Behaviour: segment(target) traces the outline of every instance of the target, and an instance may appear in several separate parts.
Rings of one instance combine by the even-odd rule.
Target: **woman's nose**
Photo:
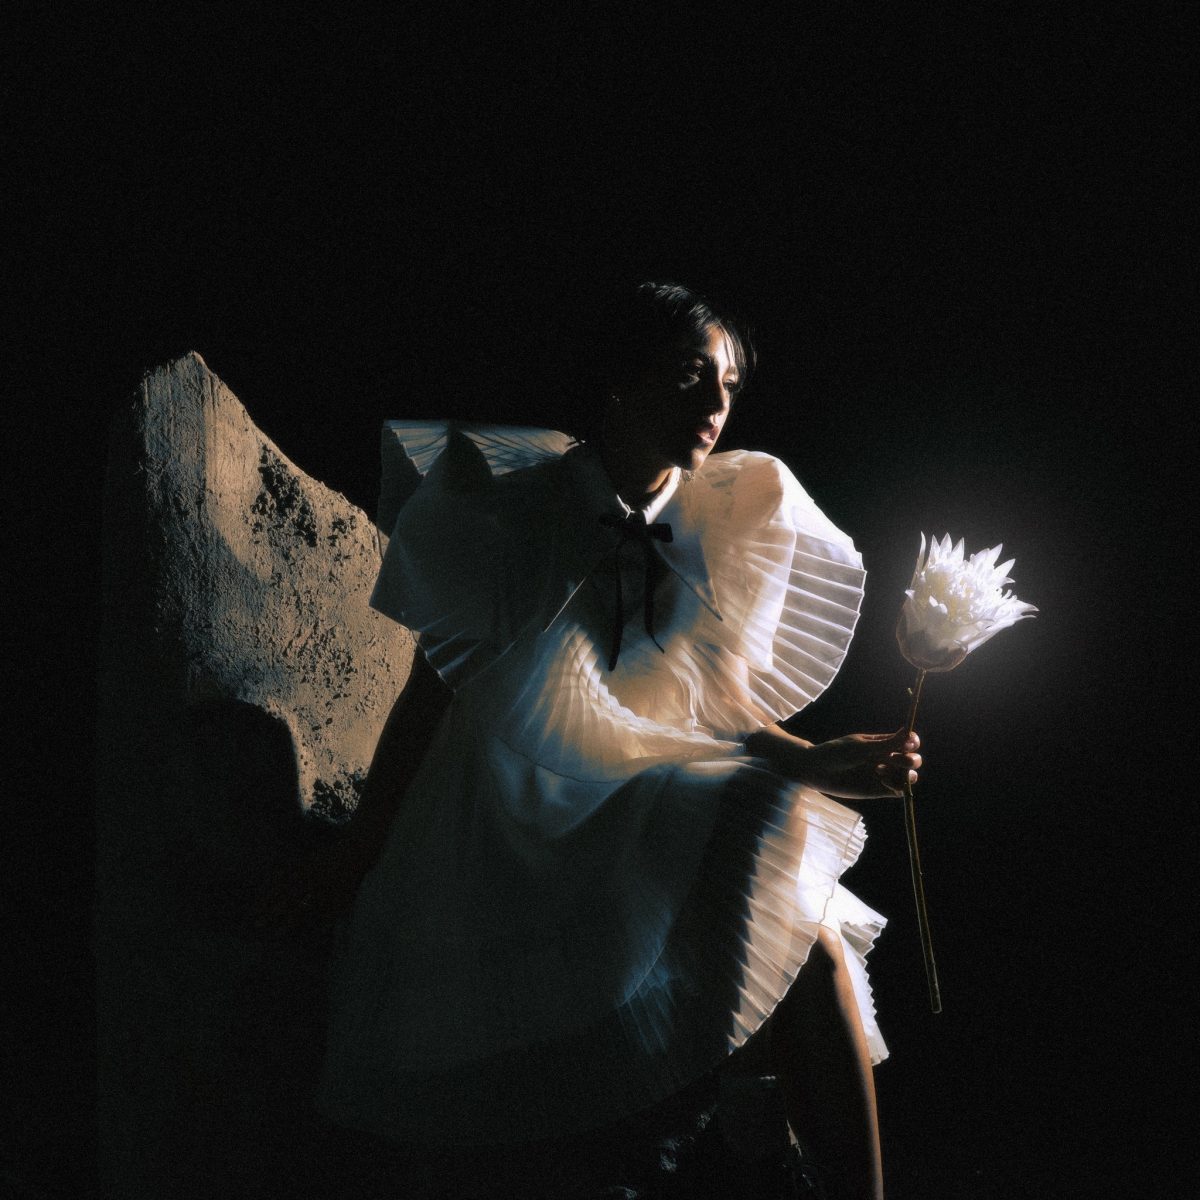
[[[703,393],[705,404],[705,411],[711,413],[718,413],[724,410],[727,406],[728,401],[723,383],[715,375],[711,375],[707,378]]]

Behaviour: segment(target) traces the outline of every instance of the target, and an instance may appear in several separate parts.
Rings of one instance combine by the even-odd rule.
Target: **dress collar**
[[[706,492],[702,470],[686,482],[678,467],[642,511],[648,524],[661,519],[672,526],[672,542],[653,541],[653,548],[668,567],[717,618],[721,618],[703,546],[702,493]],[[572,448],[562,460],[567,473],[568,502],[574,511],[578,539],[571,548],[576,566],[570,596],[614,545],[614,536],[600,525],[599,518],[605,514],[627,516],[633,511],[617,493],[593,446],[581,445]],[[548,624],[567,606],[562,603]]]

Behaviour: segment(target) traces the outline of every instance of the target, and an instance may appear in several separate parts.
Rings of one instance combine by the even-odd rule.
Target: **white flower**
[[[939,541],[931,538],[926,557],[926,540],[923,533],[918,559],[895,632],[904,657],[916,668],[931,672],[948,671],[961,663],[966,655],[1000,631],[1038,610],[1032,605],[1019,600],[1011,591],[1003,591],[1003,585],[1012,582],[1007,573],[1015,559],[996,565],[1002,545],[977,552],[964,562],[964,547],[961,539],[952,547],[948,533]]]

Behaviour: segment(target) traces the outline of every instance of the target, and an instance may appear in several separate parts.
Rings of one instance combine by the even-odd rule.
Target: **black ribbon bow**
[[[669,523],[661,522],[647,523],[644,512],[634,511],[623,517],[612,514],[604,514],[599,519],[601,525],[617,529],[621,535],[616,547],[615,578],[616,582],[612,644],[608,665],[610,671],[616,667],[621,646],[624,618],[623,598],[619,554],[622,547],[628,542],[635,541],[643,545],[645,580],[644,589],[644,623],[647,634],[659,649],[663,650],[654,635],[653,562],[652,541],[673,542],[673,533]]]

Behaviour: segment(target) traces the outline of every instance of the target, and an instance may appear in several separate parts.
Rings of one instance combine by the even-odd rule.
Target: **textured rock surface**
[[[264,1196],[303,1131],[320,1044],[327,937],[319,933],[277,944],[257,937],[246,917],[266,871],[295,862],[353,809],[380,729],[411,664],[411,635],[366,606],[380,556],[370,518],[292,465],[254,425],[233,395],[194,353],[147,375],[134,404],[113,425],[105,503],[105,560],[100,685],[96,939],[103,1194],[123,1197]]]
[[[156,640],[172,655],[183,654],[185,698],[191,703],[234,700],[257,707],[286,725],[294,751],[301,803],[337,820],[351,810],[382,722],[411,660],[411,641],[403,631],[366,607],[379,562],[379,543],[369,517],[299,470],[252,424],[242,405],[194,353],[146,376],[135,412],[134,459],[123,464],[137,471],[145,506],[145,565],[153,571]],[[121,456],[114,454],[113,471],[122,470]],[[135,581],[112,580],[119,590]]]

